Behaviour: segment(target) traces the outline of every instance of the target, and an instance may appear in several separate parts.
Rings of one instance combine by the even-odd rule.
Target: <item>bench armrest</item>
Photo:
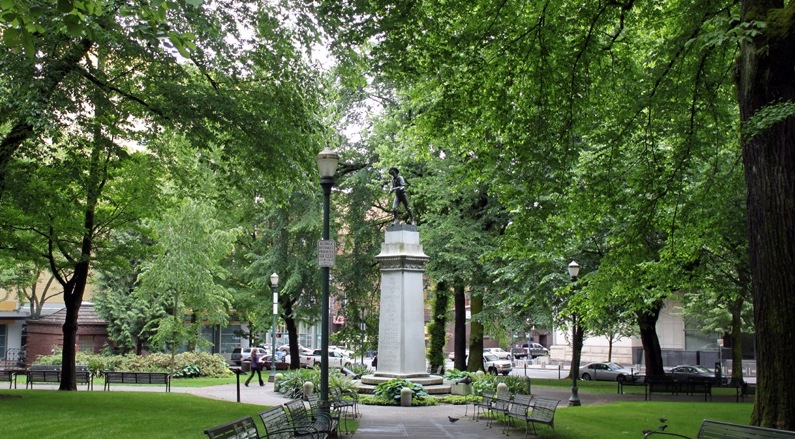
[[[658,435],[665,436],[669,436],[687,439],[692,439],[690,437],[674,433],[672,433],[661,431],[648,431],[648,430],[644,432],[644,439],[650,436],[654,436]]]

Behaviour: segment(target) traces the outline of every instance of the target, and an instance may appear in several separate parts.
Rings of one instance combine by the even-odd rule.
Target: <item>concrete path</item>
[[[404,407],[360,405],[359,428],[355,435],[341,436],[359,439],[431,438],[457,438],[461,439],[492,438],[504,438],[502,423],[496,423],[489,428],[485,419],[478,421],[474,420],[472,406],[442,404],[434,406],[420,407]],[[240,391],[240,402],[270,406],[281,405],[289,400],[273,390],[272,384],[266,383],[264,387],[257,386],[245,387],[241,384]],[[174,392],[178,391],[205,397],[229,401],[237,401],[236,384],[200,388],[171,388]],[[597,404],[616,400],[619,395],[622,400],[643,400],[643,395],[588,394],[580,396],[583,405]],[[554,389],[539,389],[532,392],[539,397],[560,399],[559,410],[568,410],[569,391]],[[524,436],[524,430],[514,429],[509,432],[514,436]],[[450,422],[448,417],[458,418],[457,422]],[[542,425],[537,428],[549,428]]]
[[[490,429],[485,419],[477,421],[472,418],[473,412],[472,406],[442,404],[428,407],[405,407],[360,405],[359,429],[355,434],[339,435],[344,438],[368,439],[425,438],[456,438],[460,439],[493,438],[504,438],[502,423],[495,423]],[[244,387],[241,380],[239,387],[240,402],[265,406],[278,406],[290,400],[280,394],[274,392],[272,384],[268,383],[261,387],[252,383],[250,387]],[[238,386],[233,384],[198,388],[172,387],[172,392],[188,393],[203,397],[233,402],[238,400]],[[579,394],[582,406],[606,403],[616,401],[643,401],[645,397],[641,394],[620,395],[613,393]],[[571,391],[564,389],[533,388],[533,394],[539,397],[561,400],[557,410],[573,410],[567,406]],[[139,391],[164,392],[163,386],[130,386],[114,385],[112,391]],[[672,395],[661,395],[654,400],[682,401],[703,402],[702,396]],[[714,396],[713,401],[734,402],[734,397],[722,396]],[[509,431],[510,436],[524,437],[524,429],[513,429]],[[458,418],[457,422],[450,422],[448,417]],[[550,428],[541,424],[538,428],[545,429]],[[35,388],[49,388],[47,384]],[[51,386],[54,390],[58,386]]]

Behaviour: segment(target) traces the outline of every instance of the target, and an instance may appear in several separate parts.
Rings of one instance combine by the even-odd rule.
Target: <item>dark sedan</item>
[[[718,380],[713,369],[698,365],[695,366],[691,365],[681,365],[672,368],[667,374],[677,381],[702,381],[718,383]]]

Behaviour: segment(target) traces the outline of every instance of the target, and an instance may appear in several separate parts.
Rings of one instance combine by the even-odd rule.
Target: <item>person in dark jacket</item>
[[[264,386],[264,382],[261,375],[262,363],[260,354],[259,349],[253,348],[251,351],[251,358],[250,356],[251,364],[251,372],[244,384],[247,388],[255,373],[256,373],[258,377],[260,386]]]

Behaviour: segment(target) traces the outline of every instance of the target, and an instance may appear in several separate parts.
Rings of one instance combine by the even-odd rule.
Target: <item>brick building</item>
[[[35,361],[38,356],[51,354],[54,347],[63,347],[63,326],[67,310],[64,308],[52,314],[35,320],[31,319],[27,321],[27,350],[25,358],[28,365]],[[107,323],[97,315],[92,304],[83,302],[78,315],[77,346],[79,352],[100,352],[104,345],[108,343]]]

